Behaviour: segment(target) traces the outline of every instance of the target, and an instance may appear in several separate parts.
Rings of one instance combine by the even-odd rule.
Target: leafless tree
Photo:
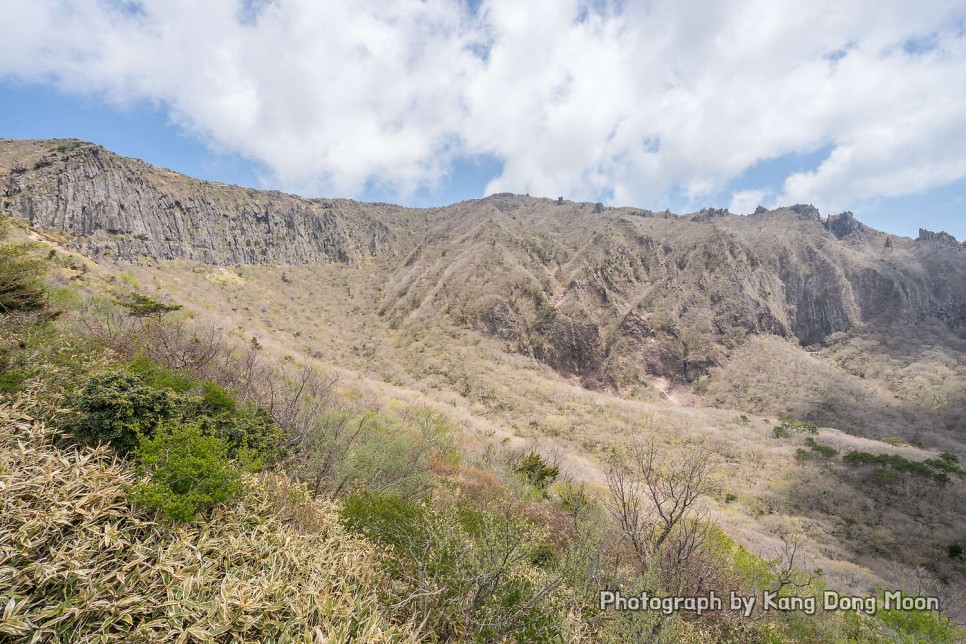
[[[905,594],[921,597],[931,597],[937,599],[939,603],[939,615],[952,620],[961,621],[966,615],[966,590],[944,581],[941,576],[925,565],[919,565],[912,567],[899,565],[893,572],[893,577],[898,581],[897,586]]]
[[[228,350],[229,344],[222,329],[216,326],[193,323],[184,320],[168,321],[149,320],[141,320],[142,330],[151,340],[143,345],[148,348],[151,357],[170,368],[188,370],[200,373],[206,370],[216,359],[223,358]]]
[[[77,318],[82,326],[89,334],[102,341],[114,345],[121,344],[126,347],[130,347],[136,332],[139,328],[139,321],[129,315],[113,302],[102,298],[88,297],[77,311]]]
[[[673,558],[682,561],[703,544],[707,537],[706,519],[695,507],[696,502],[708,490],[711,456],[707,451],[686,452],[661,459],[654,440],[644,444],[635,444],[631,449],[629,462],[617,463],[608,470],[606,477],[608,492],[606,506],[632,547],[643,570],[650,566],[676,528],[683,533],[675,540],[674,549],[678,551]]]
[[[803,541],[801,535],[796,534],[790,537],[780,535],[782,542],[782,548],[777,557],[769,562],[769,567],[776,577],[772,590],[777,594],[786,587],[801,588],[809,586],[815,578],[809,573],[804,578],[799,566],[805,567],[806,563],[801,552]]]
[[[285,430],[290,445],[294,445],[304,440],[306,434],[314,425],[324,411],[331,407],[333,390],[338,381],[337,376],[323,373],[306,365],[298,369],[293,375],[283,370],[274,370],[264,378],[264,391],[259,401],[268,411],[270,416]]]

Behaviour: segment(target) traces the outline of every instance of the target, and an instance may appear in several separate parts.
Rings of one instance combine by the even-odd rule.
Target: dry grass
[[[863,394],[869,383],[779,339],[763,339],[747,345],[750,356],[736,357],[736,368],[748,357],[743,379],[760,381],[759,393],[769,403],[756,414],[727,394],[720,409],[679,404],[673,398],[693,403],[694,396],[675,388],[662,395],[656,381],[637,399],[583,388],[529,357],[506,352],[502,342],[441,320],[418,317],[395,327],[389,317],[378,315],[382,282],[377,269],[329,265],[284,268],[288,281],[282,281],[278,270],[264,266],[229,269],[241,279],[212,279],[210,268],[183,262],[151,262],[140,265],[103,266],[108,271],[131,271],[143,285],[189,306],[201,321],[233,326],[242,342],[255,335],[272,357],[338,370],[344,390],[361,391],[377,399],[430,405],[444,412],[464,429],[460,442],[464,463],[478,464],[493,443],[515,450],[530,444],[543,453],[558,453],[562,476],[600,487],[603,462],[636,438],[653,436],[669,451],[681,446],[702,447],[718,453],[717,489],[708,507],[727,533],[750,551],[772,557],[771,539],[779,532],[804,531],[809,566],[827,570],[829,584],[868,591],[891,582],[895,560],[911,567],[929,559],[947,568],[941,549],[966,521],[954,502],[964,494],[962,482],[940,494],[901,498],[889,491],[862,483],[845,465],[825,465],[821,459],[802,465],[793,458],[804,437],[776,440],[771,432],[780,412],[803,418],[830,388],[840,409],[867,426],[869,436],[887,437],[903,434],[862,415],[869,405],[845,405],[850,396]],[[914,460],[936,457],[937,451],[902,447],[837,431],[823,423],[818,442],[846,453],[851,449],[901,454]],[[962,451],[962,444],[947,435],[934,434],[942,447]],[[901,401],[885,384],[875,382],[876,393],[900,405]],[[951,570],[953,584],[961,584],[962,574]],[[712,377],[725,385],[731,372]],[[727,493],[738,498],[726,503]]]
[[[200,323],[227,327],[241,345],[256,336],[269,357],[288,363],[319,366],[340,375],[340,395],[407,404],[427,404],[447,414],[463,430],[459,440],[464,464],[478,464],[494,442],[515,449],[531,443],[541,451],[559,453],[562,475],[599,486],[603,478],[601,463],[636,437],[655,436],[666,450],[682,446],[703,447],[719,453],[718,487],[708,507],[725,532],[757,555],[774,556],[770,540],[779,532],[803,531],[809,567],[823,568],[832,587],[868,590],[891,583],[896,560],[910,567],[930,560],[949,570],[943,547],[959,535],[966,519],[956,505],[964,492],[962,481],[942,494],[903,498],[859,480],[846,466],[797,462],[793,455],[804,439],[778,440],[770,433],[780,411],[803,417],[810,407],[796,405],[833,384],[837,404],[864,391],[873,380],[847,372],[859,368],[852,353],[840,370],[833,366],[850,340],[821,354],[809,354],[786,343],[757,357],[768,370],[748,369],[746,375],[764,378],[761,392],[770,396],[768,408],[755,415],[737,399],[721,401],[732,410],[692,406],[709,400],[675,388],[663,394],[655,381],[633,398],[585,389],[531,358],[507,352],[503,343],[452,323],[419,315],[399,324],[377,313],[383,300],[384,267],[327,265],[285,267],[284,272],[272,267],[239,267],[213,273],[212,268],[191,263],[146,261],[138,265],[101,263],[76,285],[89,282],[95,292],[125,289],[125,285],[111,277],[121,271],[132,273],[146,291],[184,304]],[[900,447],[835,431],[824,426],[817,442],[839,449],[900,453],[914,461],[937,456],[937,451]],[[876,375],[876,395],[900,404],[904,395]],[[963,452],[962,442],[950,434],[931,434],[941,447]],[[881,437],[904,435],[872,421],[867,435]],[[949,569],[951,584],[963,586],[963,572]],[[852,406],[856,419],[866,423],[865,404]],[[793,357],[798,369],[785,368]],[[943,386],[955,386],[955,374]],[[728,493],[738,498],[726,503]]]
[[[379,552],[368,543],[342,531],[334,505],[309,500],[303,490],[282,478],[249,479],[250,492],[237,505],[220,510],[208,520],[180,527],[162,526],[130,508],[124,489],[134,481],[129,466],[110,457],[105,449],[64,449],[54,446],[45,427],[22,411],[21,405],[0,405],[0,608],[0,637],[28,641],[263,641],[416,641],[409,625],[394,625],[382,607],[388,581],[378,572]]]

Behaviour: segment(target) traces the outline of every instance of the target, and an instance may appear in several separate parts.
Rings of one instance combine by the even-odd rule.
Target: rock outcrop
[[[77,249],[95,258],[105,256],[134,261],[143,256],[164,259],[189,259],[211,264],[290,264],[312,262],[351,262],[392,247],[392,232],[372,211],[348,200],[320,201],[191,179],[135,160],[122,158],[96,145],[73,141],[1,143],[0,160],[0,202],[5,210],[24,219],[39,230],[67,233]]]
[[[836,215],[829,216],[825,223],[825,228],[839,239],[847,237],[863,230],[864,226],[856,220],[852,212],[848,211]]]
[[[930,231],[926,229],[920,228],[916,241],[923,242],[933,242],[952,247],[961,247],[966,248],[966,241],[962,244],[957,241],[955,237],[943,231],[937,232]]]

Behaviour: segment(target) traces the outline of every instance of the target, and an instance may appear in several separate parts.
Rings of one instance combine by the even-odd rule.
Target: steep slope
[[[837,225],[845,216],[824,220],[809,206],[775,210],[748,217],[730,215],[681,217],[624,209],[599,210],[589,204],[563,203],[500,194],[483,200],[454,205],[425,236],[425,241],[391,277],[383,310],[399,321],[409,316],[431,316],[439,309],[497,337],[590,385],[618,385],[653,375],[690,383],[721,362],[750,335],[771,334],[811,346],[837,333],[867,327],[888,329],[936,321],[960,335],[966,322],[966,254],[962,245],[898,238],[860,226],[845,235]]]
[[[276,192],[266,192],[197,180],[135,160],[119,157],[98,146],[74,140],[51,141],[0,141],[0,184],[4,208],[41,230],[62,232],[75,237],[76,247],[92,257],[110,256],[125,259],[147,256],[163,259],[191,259],[215,265],[250,264],[292,264],[314,262],[353,262],[392,248],[394,238],[385,222],[402,209],[390,205],[363,205],[345,200],[309,200]]]

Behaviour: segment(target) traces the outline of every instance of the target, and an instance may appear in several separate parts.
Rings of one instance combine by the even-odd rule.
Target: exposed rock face
[[[956,238],[944,231],[936,232],[930,231],[926,229],[920,228],[918,236],[916,241],[925,242],[934,242],[953,247],[966,247],[966,243],[960,244],[956,239]]]
[[[39,230],[64,232],[74,237],[78,249],[93,257],[108,255],[130,261],[144,255],[161,259],[182,258],[212,264],[286,264],[310,262],[348,262],[391,247],[392,236],[387,226],[349,201],[323,202],[195,180],[133,160],[121,158],[95,145],[78,142],[60,142],[30,147],[4,142],[4,151],[21,157],[8,167],[25,167],[25,161],[33,170],[0,172],[0,190],[4,209],[27,220]]]
[[[798,214],[802,219],[820,219],[821,217],[819,210],[810,204],[795,204],[788,209]]]
[[[700,211],[691,217],[692,220],[700,222],[705,221],[711,221],[716,218],[729,216],[731,213],[726,209],[704,208]]]
[[[32,142],[0,141],[0,186],[2,207],[42,230],[68,232],[77,248],[95,257],[185,259],[214,264],[278,264],[367,261],[374,258],[374,279],[384,280],[382,311],[393,324],[436,324],[441,316],[504,341],[509,349],[530,355],[589,386],[622,385],[653,374],[681,382],[694,381],[754,335],[773,335],[806,345],[821,343],[834,334],[868,327],[887,329],[937,320],[959,334],[966,328],[966,254],[951,235],[921,231],[919,241],[883,236],[844,213],[825,219],[808,204],[757,212],[748,218],[712,208],[690,216],[502,194],[437,209],[412,209],[342,200],[314,200],[194,180],[78,142]]]
[[[839,239],[842,239],[863,230],[863,225],[856,220],[852,212],[847,211],[831,217],[830,215],[825,224],[826,229],[828,230]]]

